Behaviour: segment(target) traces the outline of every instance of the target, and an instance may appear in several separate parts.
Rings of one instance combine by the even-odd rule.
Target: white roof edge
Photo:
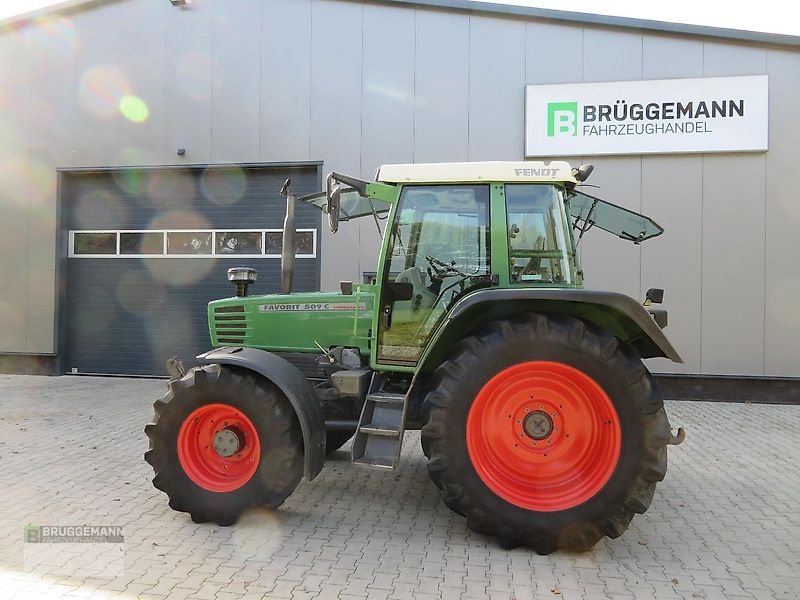
[[[785,34],[753,31],[719,27],[597,14],[517,5],[501,4],[475,0],[352,0],[350,1],[388,3],[447,10],[456,10],[515,18],[542,19],[569,23],[644,30],[656,33],[671,33],[774,45],[800,47],[800,36]]]
[[[541,183],[564,182],[577,183],[572,173],[572,167],[568,162],[555,160],[546,162],[542,161],[499,161],[477,162],[398,164],[383,165],[378,169],[376,180],[387,183],[447,183],[470,182],[536,182]]]
[[[542,19],[569,23],[635,29],[656,32],[680,34],[791,47],[800,48],[800,36],[724,28],[709,26],[586,13],[526,6],[498,4],[483,1],[453,0],[344,0],[351,2],[381,4],[400,4],[414,7],[464,11],[516,18]],[[48,13],[83,5],[104,3],[115,0],[63,0],[47,6],[0,19],[0,26],[31,20]]]
[[[75,7],[86,4],[97,3],[97,0],[62,0],[57,2],[31,10],[2,18],[0,18],[0,27],[15,23],[33,20],[41,16],[54,12]]]

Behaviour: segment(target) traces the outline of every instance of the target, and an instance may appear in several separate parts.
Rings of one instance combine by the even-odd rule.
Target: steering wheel
[[[428,269],[428,274],[431,280],[443,280],[445,277],[457,275],[464,277],[470,276],[455,267],[455,261],[447,263],[427,254],[425,257],[430,266]]]

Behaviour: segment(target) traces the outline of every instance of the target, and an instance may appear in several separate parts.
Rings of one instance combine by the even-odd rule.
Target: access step
[[[401,431],[399,427],[391,427],[379,426],[371,423],[371,424],[364,426],[359,426],[359,431],[364,433],[373,435],[392,436],[399,436],[400,432]]]
[[[398,465],[402,444],[407,404],[407,395],[384,390],[385,376],[380,373],[374,373],[360,418],[358,427],[352,448],[352,463],[362,466],[380,469],[393,469]]]

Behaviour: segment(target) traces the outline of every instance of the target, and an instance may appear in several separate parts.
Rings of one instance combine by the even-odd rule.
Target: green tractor
[[[667,469],[667,445],[682,442],[683,430],[673,435],[656,384],[641,359],[656,357],[682,361],[662,332],[668,314],[651,306],[662,300],[663,290],[649,289],[644,304],[620,293],[585,290],[577,245],[586,231],[595,226],[637,244],[664,232],[653,220],[577,190],[593,169],[555,161],[390,165],[380,168],[374,183],[331,172],[324,192],[298,198],[284,185],[287,206],[282,255],[282,294],[247,296],[256,271],[245,267],[228,270],[237,296],[208,303],[208,321],[213,349],[197,357],[200,366],[186,372],[179,361],[171,360],[167,395],[155,403],[155,419],[145,429],[151,445],[144,457],[155,471],[154,486],[168,495],[170,508],[189,513],[194,521],[231,525],[251,506],[279,507],[303,478],[313,480],[323,468],[326,455],[352,440],[352,463],[387,471],[398,467],[405,430],[419,429],[430,476],[448,507],[465,517],[468,529],[497,537],[502,547],[528,546],[540,553],[589,549],[604,536],[620,537],[636,513],[645,513]],[[341,293],[291,293],[295,243],[294,202],[309,202],[326,213],[333,233],[341,222],[362,217],[374,219],[383,239],[376,275],[369,283],[341,282]]]

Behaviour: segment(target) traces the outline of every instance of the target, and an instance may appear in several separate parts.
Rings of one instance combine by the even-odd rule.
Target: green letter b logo
[[[578,102],[557,102],[555,103],[548,103],[547,137],[552,137],[556,135],[562,135],[577,136],[577,126]]]

